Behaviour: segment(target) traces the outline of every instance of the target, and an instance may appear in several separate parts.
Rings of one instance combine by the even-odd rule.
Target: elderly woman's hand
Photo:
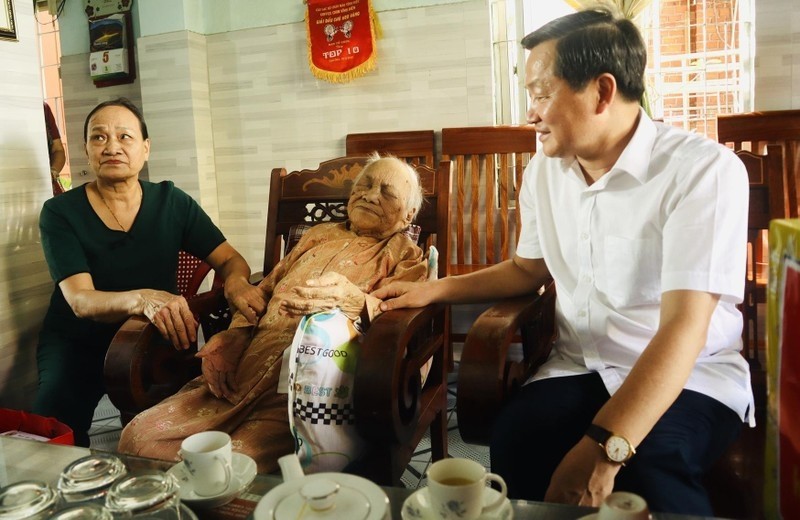
[[[280,303],[280,314],[292,316],[302,316],[317,312],[330,310],[339,307],[351,320],[359,317],[365,305],[366,297],[365,293],[341,274],[333,272],[324,273],[320,278],[313,280],[308,280],[305,285],[295,287],[292,294],[286,296]]]
[[[225,295],[228,300],[251,324],[255,325],[261,315],[263,315],[267,307],[267,300],[264,291],[260,288],[249,283],[249,281],[243,277],[231,277],[225,281]]]
[[[142,301],[142,312],[157,328],[164,338],[169,340],[176,349],[186,349],[198,339],[196,333],[198,325],[184,297],[164,291],[149,289],[143,289],[139,291]]]
[[[205,345],[196,356],[202,359],[202,373],[210,391],[214,396],[227,398],[233,395],[238,389],[235,381],[236,369],[243,353],[250,344],[250,328],[232,328],[214,335]]]

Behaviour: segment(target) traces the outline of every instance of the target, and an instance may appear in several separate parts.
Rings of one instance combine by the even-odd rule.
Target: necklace
[[[121,223],[112,209],[105,199],[99,187],[95,185],[97,191],[103,203],[115,221],[122,231],[127,233],[129,231]],[[142,196],[141,185],[140,188],[140,201],[141,203]]]

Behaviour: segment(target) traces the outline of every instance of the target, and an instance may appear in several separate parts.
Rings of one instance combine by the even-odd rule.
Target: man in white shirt
[[[635,25],[604,10],[589,10],[562,17],[529,34],[521,43],[530,51],[526,64],[526,85],[530,98],[528,122],[536,127],[541,149],[526,169],[520,195],[522,230],[515,258],[479,272],[420,284],[394,284],[375,292],[384,309],[421,306],[433,302],[465,303],[531,294],[550,276],[556,282],[558,339],[548,360],[494,422],[491,446],[492,469],[506,479],[511,497],[598,506],[612,490],[627,490],[644,496],[654,511],[709,515],[713,514],[701,481],[704,472],[737,436],[743,421],[752,422],[753,407],[748,365],[740,354],[742,317],[734,305],[742,300],[745,274],[748,188],[746,169],[731,151],[706,138],[651,121],[639,104],[644,90],[645,46]]]

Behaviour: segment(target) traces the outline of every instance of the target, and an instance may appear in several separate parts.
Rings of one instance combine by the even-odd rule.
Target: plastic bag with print
[[[352,403],[354,375],[359,354],[362,334],[357,324],[348,318],[338,309],[302,317],[292,343],[289,358],[288,411],[290,427],[295,440],[295,450],[306,473],[325,471],[340,471],[363,452],[364,442],[356,431]]]

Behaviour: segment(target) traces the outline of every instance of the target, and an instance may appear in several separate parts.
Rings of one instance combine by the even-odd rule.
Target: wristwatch
[[[636,452],[634,448],[628,440],[624,437],[613,433],[602,427],[592,423],[587,430],[586,435],[591,439],[597,442],[603,449],[608,461],[624,465]]]

